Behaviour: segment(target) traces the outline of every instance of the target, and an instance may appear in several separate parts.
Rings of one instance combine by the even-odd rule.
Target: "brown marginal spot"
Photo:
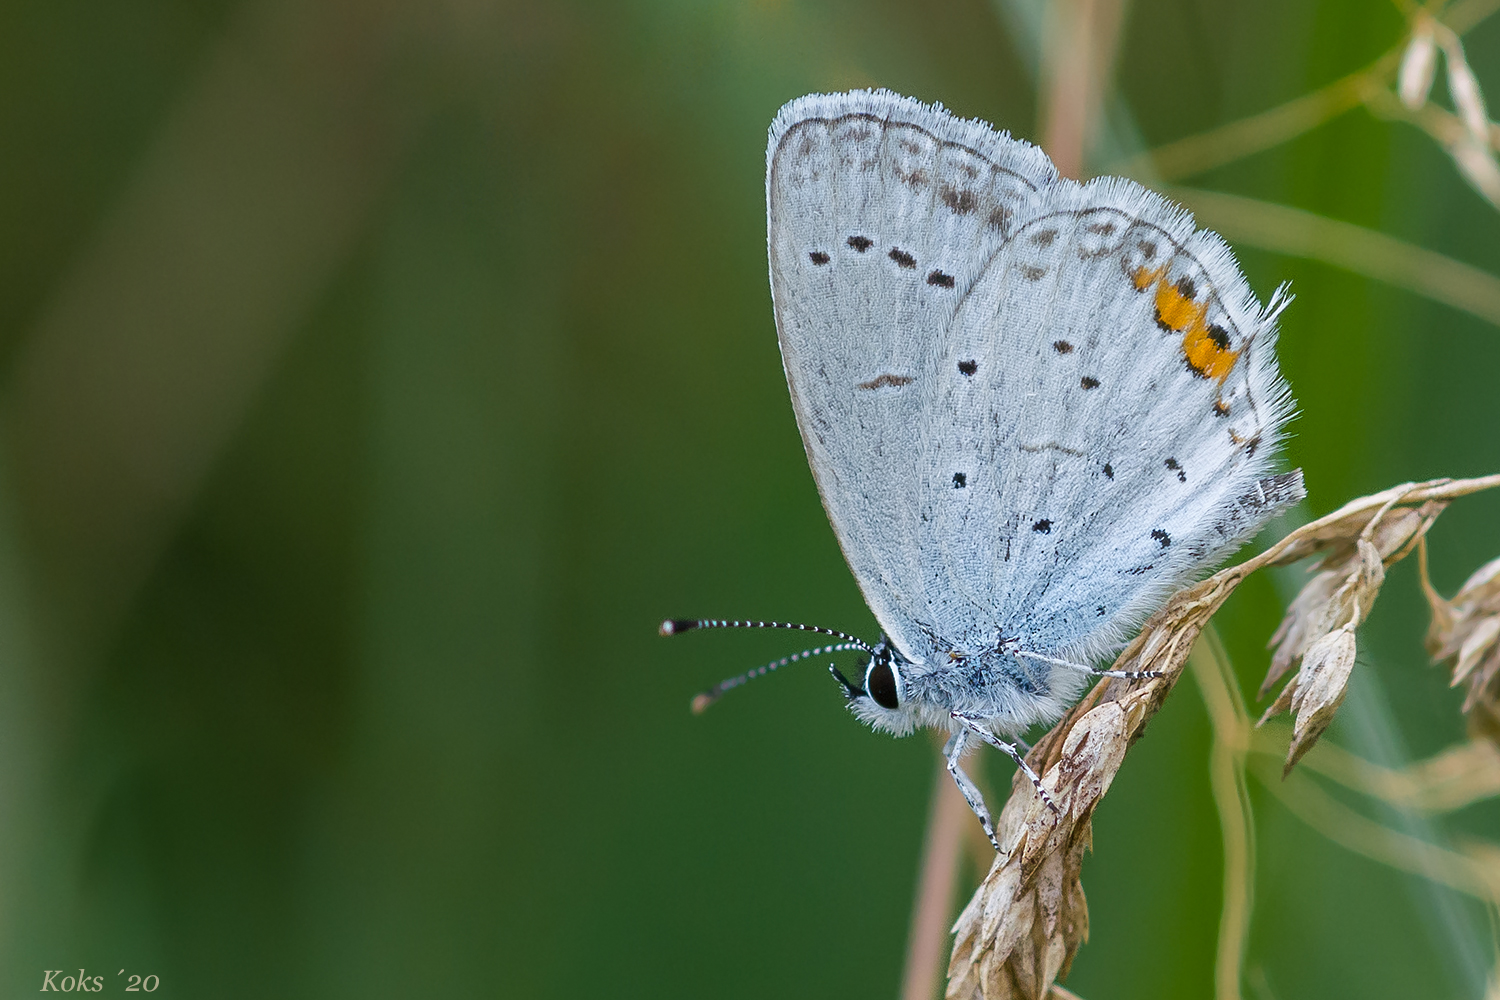
[[[947,288],[953,288],[955,285],[955,278],[939,270],[934,270],[927,276],[927,284]]]
[[[1073,345],[1069,342],[1065,340],[1059,340],[1054,342],[1052,346],[1057,353],[1062,354],[1066,354],[1071,353],[1074,349]]]
[[[1055,240],[1058,234],[1057,229],[1047,229],[1036,232],[1032,237],[1032,242],[1039,246],[1050,246]]]
[[[1137,246],[1147,260],[1153,259],[1157,251],[1157,247],[1155,243],[1151,241],[1143,240],[1138,242]]]
[[[974,192],[966,189],[961,191],[957,190],[950,186],[944,186],[940,191],[940,197],[944,204],[953,212],[960,215],[966,215],[974,212],[978,205],[978,199]]]
[[[915,190],[926,186],[929,182],[929,178],[925,170],[919,169],[915,169],[907,173],[903,173],[898,170],[895,172],[897,177],[909,186]]]
[[[861,253],[866,251],[873,245],[873,241],[865,236],[856,235],[848,237],[847,242],[848,246]]]
[[[902,269],[914,269],[916,265],[916,260],[912,255],[898,248],[893,248],[888,255],[890,259],[899,265]]]
[[[1115,223],[1111,222],[1089,224],[1085,227],[1086,231],[1090,233],[1107,236],[1112,235],[1116,229]]]
[[[1227,417],[1231,411],[1229,407],[1223,400],[1217,400],[1214,405],[1213,410],[1214,414],[1219,417]]]
[[[813,264],[818,265],[824,265],[830,262],[830,255],[821,251],[814,251],[808,254]]]
[[[1188,276],[1184,276],[1177,281],[1175,288],[1183,299],[1190,300],[1196,299],[1196,286],[1192,279]]]
[[[1020,272],[1025,279],[1031,281],[1038,281],[1047,274],[1046,268],[1027,265],[1020,265]]]
[[[987,227],[1003,232],[1008,227],[1013,213],[1009,208],[1003,205],[999,205],[990,212],[987,219]]]
[[[884,373],[871,380],[857,384],[859,388],[865,390],[873,390],[886,387],[901,387],[914,382],[914,377]]]

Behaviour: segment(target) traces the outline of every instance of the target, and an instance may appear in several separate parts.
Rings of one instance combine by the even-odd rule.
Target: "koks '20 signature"
[[[53,991],[62,992],[102,992],[104,988],[103,975],[91,976],[81,967],[76,975],[64,974],[65,970],[44,970],[44,976],[41,992]],[[153,992],[160,986],[159,976],[154,975],[142,976],[138,974],[132,974],[125,980],[124,992]],[[117,976],[126,975],[123,968],[118,971]]]

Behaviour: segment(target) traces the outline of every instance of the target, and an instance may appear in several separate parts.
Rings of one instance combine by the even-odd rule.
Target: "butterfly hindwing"
[[[924,412],[924,442],[942,466],[924,469],[923,497],[924,616],[961,652],[994,646],[997,631],[1029,651],[1095,656],[1166,596],[1286,504],[1286,495],[1246,513],[1247,501],[1271,470],[1277,434],[1288,413],[1287,392],[1274,367],[1274,320],[1253,298],[1227,249],[1214,235],[1196,230],[1187,214],[1128,181],[1105,179],[1082,186],[1063,181],[1047,191],[1045,209],[1019,226],[967,296],[945,336],[939,404]],[[961,473],[965,489],[952,488]]]

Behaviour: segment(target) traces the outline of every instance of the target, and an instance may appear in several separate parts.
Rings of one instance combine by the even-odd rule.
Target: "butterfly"
[[[1283,285],[1264,306],[1254,297],[1228,246],[1173,203],[1124,178],[1103,177],[1082,184],[1060,177],[1041,149],[978,122],[885,90],[807,95],[783,106],[771,126],[767,156],[768,253],[775,318],[793,409],[820,496],[846,559],[883,634],[875,644],[838,631],[776,622],[669,620],[661,632],[748,626],[803,629],[841,640],[725,681],[695,703],[700,709],[727,689],[793,660],[856,649],[868,656],[859,684],[832,668],[854,715],[877,729],[903,736],[923,726],[948,731],[946,766],[992,842],[995,828],[982,796],[959,763],[981,741],[1005,751],[1041,786],[1018,747],[1021,732],[1058,719],[1109,656],[1174,591],[1220,560],[1304,495],[1300,471],[1276,474],[1276,453],[1293,405],[1275,360],[1276,318],[1290,300]]]

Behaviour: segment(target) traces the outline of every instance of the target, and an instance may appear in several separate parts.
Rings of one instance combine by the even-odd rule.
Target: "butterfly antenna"
[[[697,694],[692,700],[692,709],[695,714],[701,714],[727,691],[740,686],[751,680],[803,659],[832,653],[862,649],[864,644],[847,642],[814,648],[795,653],[720,682],[707,691]],[[835,669],[834,672],[848,690],[850,686]]]
[[[759,628],[793,630],[821,634],[844,640],[840,643],[802,651],[721,682],[709,690],[693,697],[692,708],[695,713],[703,712],[727,691],[765,674],[804,658],[835,652],[858,650],[873,655],[874,651],[870,645],[857,637],[836,630],[796,623],[756,621],[678,619],[667,619],[659,627],[659,635],[670,636],[693,630],[728,628]],[[831,666],[830,671],[846,691],[846,696],[852,697],[865,693],[845,678],[836,668]]]
[[[659,635],[670,636],[693,630],[729,628],[754,628],[794,630],[822,634],[840,639],[865,652],[873,654],[874,650],[870,645],[857,637],[836,630],[803,624],[768,621],[744,621],[669,619],[659,625]]]

